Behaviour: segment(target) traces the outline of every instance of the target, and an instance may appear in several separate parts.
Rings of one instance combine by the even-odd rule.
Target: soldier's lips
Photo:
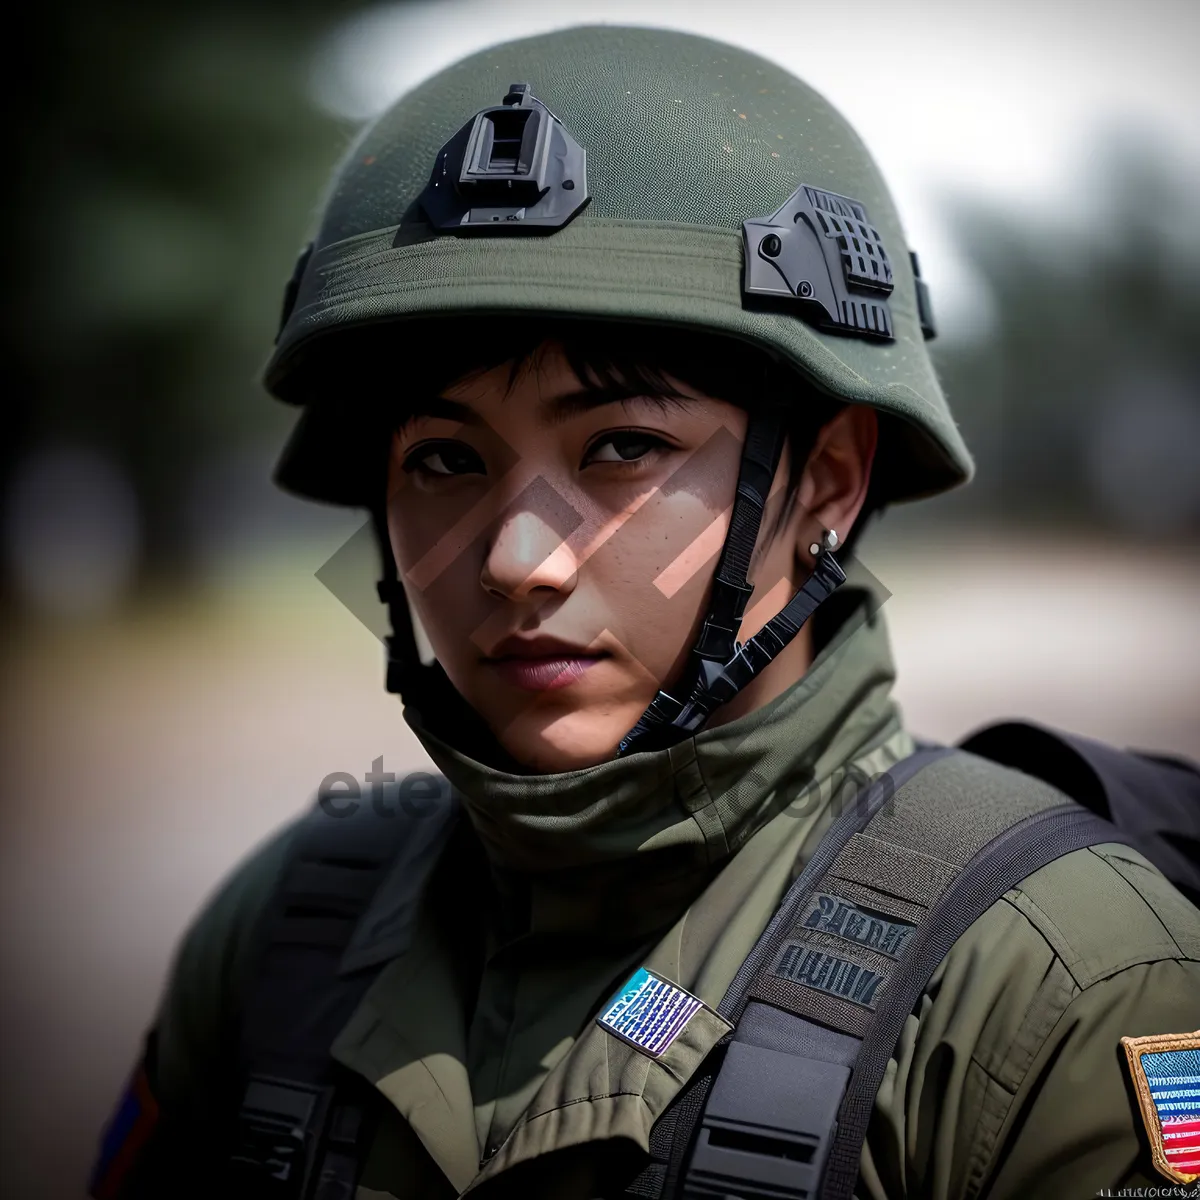
[[[543,657],[509,657],[486,660],[488,665],[498,673],[506,682],[526,690],[541,691],[570,686],[596,663],[610,656],[606,654],[581,656],[568,656],[557,654]]]

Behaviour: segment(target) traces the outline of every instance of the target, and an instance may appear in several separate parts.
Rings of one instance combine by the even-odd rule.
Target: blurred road
[[[215,881],[256,841],[303,806],[323,776],[339,769],[361,776],[381,754],[386,769],[411,770],[425,759],[382,687],[381,648],[302,566],[232,592],[170,604],[99,628],[23,628],[10,643],[1,688],[5,792],[0,817],[0,915],[5,957],[0,1192],[27,1200],[79,1198],[98,1132],[151,1014],[173,942]],[[894,595],[886,607],[900,672],[899,695],[913,732],[950,740],[993,718],[1026,715],[1117,742],[1200,757],[1200,554],[1039,543],[1027,546],[983,538],[891,550],[867,549],[863,559]]]

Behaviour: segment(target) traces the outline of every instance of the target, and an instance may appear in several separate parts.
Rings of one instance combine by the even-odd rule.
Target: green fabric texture
[[[535,875],[571,871],[580,894],[594,890],[586,872],[623,864],[637,851],[639,891],[653,881],[652,861],[670,861],[672,877],[707,872],[730,855],[788,803],[804,800],[805,790],[862,749],[886,738],[899,726],[890,691],[894,678],[884,622],[870,594],[847,585],[838,599],[849,609],[847,618],[801,679],[761,708],[738,719],[700,732],[667,749],[634,754],[565,773],[511,774],[472,759],[426,726],[410,705],[404,716],[437,766],[457,789],[491,860],[500,870]]]
[[[559,806],[528,777],[510,777],[437,752],[467,787],[470,819],[487,849],[461,838],[440,863],[410,951],[386,966],[333,1046],[336,1057],[378,1087],[387,1102],[358,1193],[360,1200],[522,1195],[584,1200],[620,1194],[608,1184],[724,1028],[706,1017],[664,1062],[653,1064],[603,1032],[591,1018],[629,972],[642,962],[715,1007],[776,907],[861,778],[887,769],[912,750],[887,695],[892,673],[881,617],[841,628],[807,676],[758,716],[697,735],[693,748],[658,765],[661,788],[639,800],[613,800],[564,775],[569,799]],[[861,1163],[859,1198],[929,1197],[933,1200],[1043,1200],[1156,1183],[1120,1055],[1119,1038],[1200,1029],[1200,916],[1137,851],[1111,844],[1069,854],[1032,875],[994,905],[954,944],[909,1018],[877,1096]],[[157,1021],[158,1054],[150,1078],[164,1115],[128,1200],[179,1194],[182,1184],[210,1168],[236,1064],[238,1008],[252,970],[249,936],[274,891],[293,830],[289,826],[241,866],[196,921],[179,953]],[[637,911],[661,892],[682,906],[658,930]],[[783,805],[770,792],[808,774],[817,782]],[[551,835],[564,858],[528,862]],[[576,923],[609,917],[630,925],[584,931]],[[621,895],[600,905],[587,890],[608,883]],[[996,767],[996,778],[1017,789],[1022,777]],[[929,853],[954,855],[951,832]]]
[[[934,974],[906,1026],[879,1091],[861,1163],[860,1200],[891,1200],[901,1194],[947,1200],[1049,1200],[1165,1184],[1151,1164],[1120,1046],[1120,1037],[1200,1029],[1200,914],[1138,853],[1123,845],[1100,845],[1066,855],[1033,874],[985,912],[957,942]]]
[[[492,869],[486,960],[472,987],[457,955],[463,937],[427,912],[411,953],[384,970],[333,1047],[338,1060],[377,1083],[457,1188],[479,1185],[539,1156],[598,1139],[621,1139],[645,1150],[653,1123],[728,1025],[710,1012],[696,1020],[662,1060],[652,1063],[589,1020],[636,966],[646,963],[715,1007],[786,888],[800,847],[833,819],[835,795],[847,799],[870,776],[890,767],[913,748],[889,694],[894,676],[883,619],[868,595],[859,592],[857,605],[802,679],[764,708],[670,748],[559,775],[510,775],[468,758],[405,714],[435,762],[458,788]]]
[[[389,350],[397,359],[453,342],[453,325],[434,332],[410,321],[478,314],[519,313],[695,327],[757,345],[790,363],[818,389],[848,401],[873,405],[889,419],[881,452],[893,500],[935,493],[968,479],[973,467],[939,386],[920,330],[912,270],[896,208],[875,163],[849,124],[814,90],[765,59],[715,41],[674,31],[600,26],[566,30],[493,47],[449,67],[401,99],[358,138],[336,174],[297,300],[264,374],[268,388],[281,398],[304,402],[305,365],[336,348],[330,332],[368,323],[399,321]],[[435,235],[417,205],[441,146],[478,111],[499,103],[509,83],[525,80],[587,150],[590,203],[567,227],[545,235]],[[793,311],[746,307],[742,298],[742,220],[770,215],[803,182],[862,201],[891,258],[896,287],[889,298],[897,338],[885,343],[818,330]],[[353,420],[352,402],[340,396],[315,402],[280,464],[280,481],[294,490],[342,502],[361,503],[361,464],[337,463],[321,426]]]

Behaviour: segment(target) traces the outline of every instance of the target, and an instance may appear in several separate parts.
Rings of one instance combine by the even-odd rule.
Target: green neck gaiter
[[[737,848],[792,802],[804,802],[809,789],[884,741],[899,729],[899,716],[889,694],[895,675],[882,618],[870,593],[846,587],[833,601],[842,620],[804,677],[767,705],[735,721],[699,733],[668,749],[632,755],[575,771],[543,774],[509,774],[470,758],[422,725],[419,714],[407,707],[404,716],[436,764],[463,797],[469,818],[484,848],[506,909],[509,936],[525,934],[557,936],[587,931],[591,944],[631,945],[672,924]]]

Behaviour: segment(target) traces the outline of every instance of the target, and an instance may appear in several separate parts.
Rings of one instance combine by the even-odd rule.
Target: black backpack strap
[[[660,1193],[644,1190],[635,1194],[703,1200],[735,1194],[748,1200],[812,1197],[845,1200],[852,1195],[872,1105],[905,1020],[937,966],[960,935],[1005,892],[1048,862],[1083,846],[1123,839],[1113,826],[1064,798],[1061,793],[965,753],[925,749],[874,782],[828,832],[730,987],[718,1010],[736,1025],[679,1099]]]
[[[382,966],[409,945],[418,901],[453,827],[458,807],[443,776],[430,776],[420,803],[361,803],[346,812],[318,805],[298,830],[279,886],[261,924],[258,966],[242,999],[240,1104],[232,1132],[223,1195],[260,1200],[350,1200],[366,1149],[376,1094],[372,1086],[331,1059],[330,1047]]]
[[[1088,846],[1121,839],[1120,833],[1109,823],[1072,803],[1028,815],[984,845],[945,891],[923,925],[918,929],[879,1003],[859,1053],[848,1088],[837,1115],[837,1125],[821,1195],[822,1200],[850,1200],[858,1177],[860,1159],[874,1102],[908,1015],[912,1012],[931,977],[959,937],[1003,895],[1033,873],[1062,856]]]
[[[861,791],[827,831],[806,866],[787,892],[781,905],[732,982],[718,1011],[735,1023],[746,1006],[740,1001],[770,952],[769,947],[790,928],[801,897],[810,894],[815,884],[824,877],[849,839],[869,823],[873,816],[894,798],[897,790],[926,766],[951,752],[944,747],[927,746],[898,764]],[[679,1185],[687,1163],[697,1126],[723,1058],[721,1054],[739,1031],[718,1042],[718,1052],[697,1073],[652,1127],[650,1141],[651,1162],[628,1188],[628,1194],[647,1198],[674,1197],[680,1194]]]
[[[981,729],[961,744],[966,750],[1044,780],[1099,815],[1112,821],[1122,832],[1124,839],[1140,851],[1181,891],[1200,908],[1200,769],[1185,760],[1120,749],[1090,739],[1024,722],[1005,722]]]

